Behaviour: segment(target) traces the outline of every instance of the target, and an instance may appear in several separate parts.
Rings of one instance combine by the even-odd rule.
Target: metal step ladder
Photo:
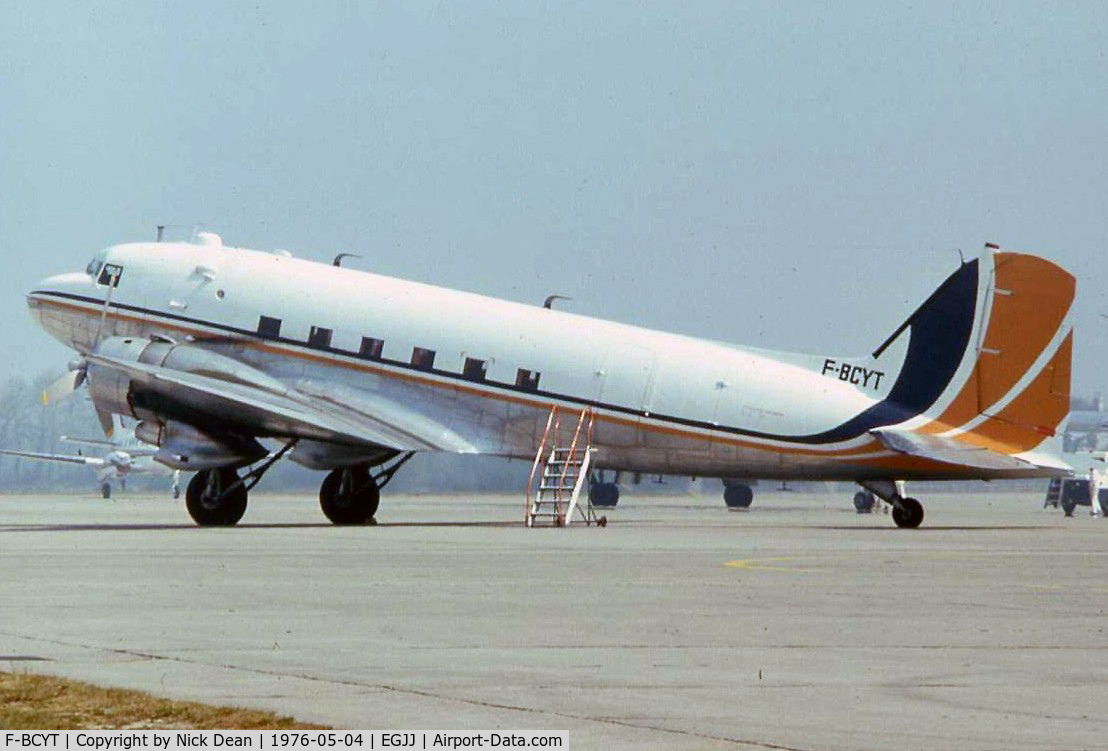
[[[589,408],[581,409],[571,433],[562,430],[562,411],[555,405],[550,411],[545,430],[532,466],[526,491],[525,525],[529,527],[542,526],[567,527],[576,517],[588,525],[595,523],[601,526],[606,525],[606,517],[597,518],[586,490],[584,503],[578,502],[588,480],[589,470],[593,451],[592,444],[593,414]]]

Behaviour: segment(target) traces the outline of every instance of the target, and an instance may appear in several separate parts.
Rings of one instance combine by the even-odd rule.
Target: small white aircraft
[[[0,454],[36,460],[85,465],[95,472],[103,498],[111,498],[112,482],[118,483],[121,490],[125,489],[127,477],[141,474],[172,475],[172,491],[174,499],[180,496],[180,470],[172,470],[152,459],[158,448],[141,442],[134,435],[134,430],[125,429],[120,419],[111,439],[76,438],[62,435],[59,440],[70,443],[94,446],[106,452],[101,456],[86,456],[79,451],[77,455],[56,454],[6,449],[0,449]]]
[[[44,330],[82,355],[72,371],[47,389],[55,397],[86,382],[98,413],[134,416],[138,438],[160,447],[154,457],[171,468],[197,471],[186,490],[186,507],[199,525],[234,525],[245,512],[248,491],[278,457],[329,472],[319,492],[324,513],[334,524],[372,522],[381,488],[414,451],[479,453],[532,460],[554,484],[573,480],[579,490],[587,469],[724,478],[741,490],[743,478],[853,480],[891,505],[897,526],[917,527],[924,507],[904,492],[904,480],[1067,476],[1071,469],[1044,445],[1068,411],[1072,333],[1069,317],[1075,286],[1073,276],[1043,258],[987,247],[981,258],[962,263],[911,316],[869,354],[857,356],[784,354],[677,335],[352,270],[271,252],[226,247],[215,233],[199,233],[194,241],[114,245],[96,255],[84,271],[45,278],[28,296],[29,307]],[[276,439],[282,447],[270,456],[258,439]],[[559,506],[555,523],[569,522]]]

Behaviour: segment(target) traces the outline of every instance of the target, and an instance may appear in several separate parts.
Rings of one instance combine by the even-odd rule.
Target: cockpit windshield
[[[96,278],[103,264],[103,262],[100,257],[94,257],[89,263],[84,272],[91,277]]]

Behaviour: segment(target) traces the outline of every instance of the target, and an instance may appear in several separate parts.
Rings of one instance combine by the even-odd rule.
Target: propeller
[[[72,393],[83,384],[86,378],[86,364],[82,362],[78,364],[71,362],[71,368],[60,377],[46,386],[41,395],[41,401],[44,406],[60,401]]]
[[[44,407],[67,397],[79,388],[87,379],[88,361],[82,357],[69,363],[68,372],[49,384],[42,392],[41,401]],[[92,351],[96,351],[102,339],[104,327],[111,304],[112,294],[118,283],[121,268],[109,266],[106,294],[93,342]],[[94,400],[94,408],[105,436],[111,438],[114,432],[114,423],[112,414],[96,405]]]

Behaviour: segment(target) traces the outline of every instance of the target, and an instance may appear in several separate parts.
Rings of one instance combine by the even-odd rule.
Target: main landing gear
[[[320,488],[320,504],[325,516],[335,525],[376,524],[375,517],[380,498],[380,490],[390,481],[397,470],[413,456],[415,452],[408,452],[390,466],[375,475],[371,474],[368,466],[364,465],[335,469],[328,474]]]
[[[248,493],[246,486],[233,468],[216,468],[200,471],[191,479],[186,489],[186,507],[191,517],[201,526],[232,526],[240,520],[246,510]]]
[[[916,499],[905,496],[905,485],[903,481],[883,480],[866,480],[857,482],[864,488],[892,506],[892,518],[897,527],[914,529],[920,526],[924,518],[924,510],[921,503]]]
[[[219,467],[197,471],[186,487],[186,507],[191,517],[199,526],[233,526],[241,519],[246,510],[249,490],[254,487],[268,469],[296,445],[295,438],[277,452],[271,455],[260,465],[240,477],[234,467]]]
[[[189,482],[186,491],[186,507],[191,517],[201,526],[231,526],[237,523],[245,513],[249,489],[253,488],[269,468],[294,447],[296,441],[292,441],[256,468],[249,470],[240,478],[235,468],[225,467],[201,470]],[[380,489],[387,485],[397,470],[413,456],[415,452],[409,452],[375,474],[371,473],[369,465],[360,465],[335,469],[326,476],[320,490],[320,502],[323,512],[331,522],[338,525],[373,524],[380,498]]]

